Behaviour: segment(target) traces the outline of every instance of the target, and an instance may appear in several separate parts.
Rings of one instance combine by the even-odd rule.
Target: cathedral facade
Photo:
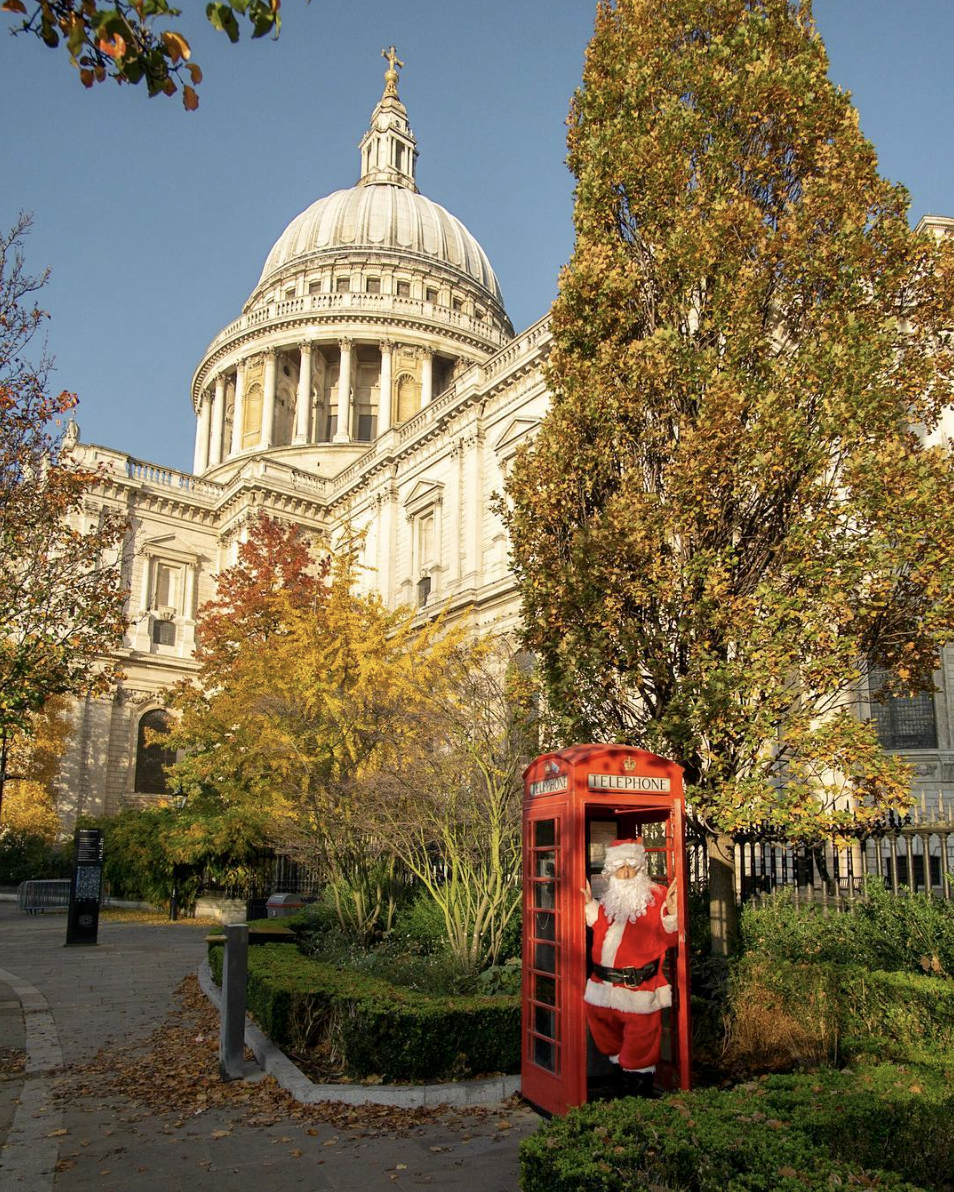
[[[92,526],[106,507],[127,517],[131,535],[125,558],[130,624],[121,654],[125,677],[110,696],[80,702],[59,785],[65,830],[79,814],[106,814],[156,798],[164,792],[163,754],[146,732],[163,725],[163,690],[194,672],[196,610],[214,595],[216,574],[233,563],[250,520],[262,511],[331,543],[346,525],[363,532],[364,581],[391,606],[408,605],[427,618],[438,607],[470,620],[477,631],[512,632],[519,619],[519,600],[509,568],[507,534],[494,506],[517,446],[531,436],[548,409],[542,370],[550,338],[546,317],[515,335],[487,254],[460,221],[418,191],[416,179],[417,146],[398,89],[398,62],[392,48],[383,93],[359,146],[360,176],[356,185],[319,199],[293,220],[277,240],[240,315],[215,337],[195,370],[190,391],[197,424],[193,472],[185,474],[98,445],[76,444],[73,454],[101,471],[102,479],[86,498],[83,515]],[[939,696],[896,701],[874,710],[886,744],[909,755],[924,790],[954,792],[954,651],[938,677]],[[939,234],[954,232],[954,220],[923,221]],[[862,692],[859,711],[870,714]]]

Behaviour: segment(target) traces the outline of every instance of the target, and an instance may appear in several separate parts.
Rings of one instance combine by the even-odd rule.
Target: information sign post
[[[76,831],[73,871],[70,890],[66,946],[97,945],[99,912],[102,892],[103,845],[103,833],[101,829],[80,829]]]

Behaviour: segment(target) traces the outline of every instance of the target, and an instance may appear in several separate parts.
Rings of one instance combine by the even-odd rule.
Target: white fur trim
[[[646,870],[646,855],[644,846],[636,841],[628,841],[623,843],[607,846],[604,856],[603,876],[611,876],[620,866],[627,865],[638,870]]]
[[[619,1064],[620,1057],[618,1053],[615,1055],[609,1056],[609,1062],[615,1064]]]
[[[621,943],[624,931],[628,921],[624,919],[618,919],[609,924],[602,946],[600,962],[605,967],[613,967],[617,953]]]
[[[678,914],[668,915],[661,913],[661,921],[664,931],[671,933],[675,932],[678,927]]]
[[[667,984],[653,990],[632,990],[605,982],[598,982],[591,979],[587,983],[583,999],[591,1005],[618,1010],[623,1012],[648,1014],[672,1006],[672,988]]]
[[[585,920],[588,927],[593,927],[598,919],[599,913],[599,903],[596,899],[592,899],[586,903],[584,908],[585,916]]]

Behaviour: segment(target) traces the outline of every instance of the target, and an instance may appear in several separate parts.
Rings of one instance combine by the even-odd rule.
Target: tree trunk
[[[738,937],[738,909],[736,901],[734,843],[730,835],[719,835],[707,838],[709,884],[711,949],[714,955],[728,956],[734,951]]]

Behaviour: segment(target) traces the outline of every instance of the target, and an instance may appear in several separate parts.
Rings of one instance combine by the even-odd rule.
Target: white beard
[[[625,919],[633,923],[645,913],[653,898],[651,881],[646,871],[640,871],[634,878],[623,879],[613,876],[609,878],[608,888],[601,901],[607,920],[611,923],[618,919]]]

